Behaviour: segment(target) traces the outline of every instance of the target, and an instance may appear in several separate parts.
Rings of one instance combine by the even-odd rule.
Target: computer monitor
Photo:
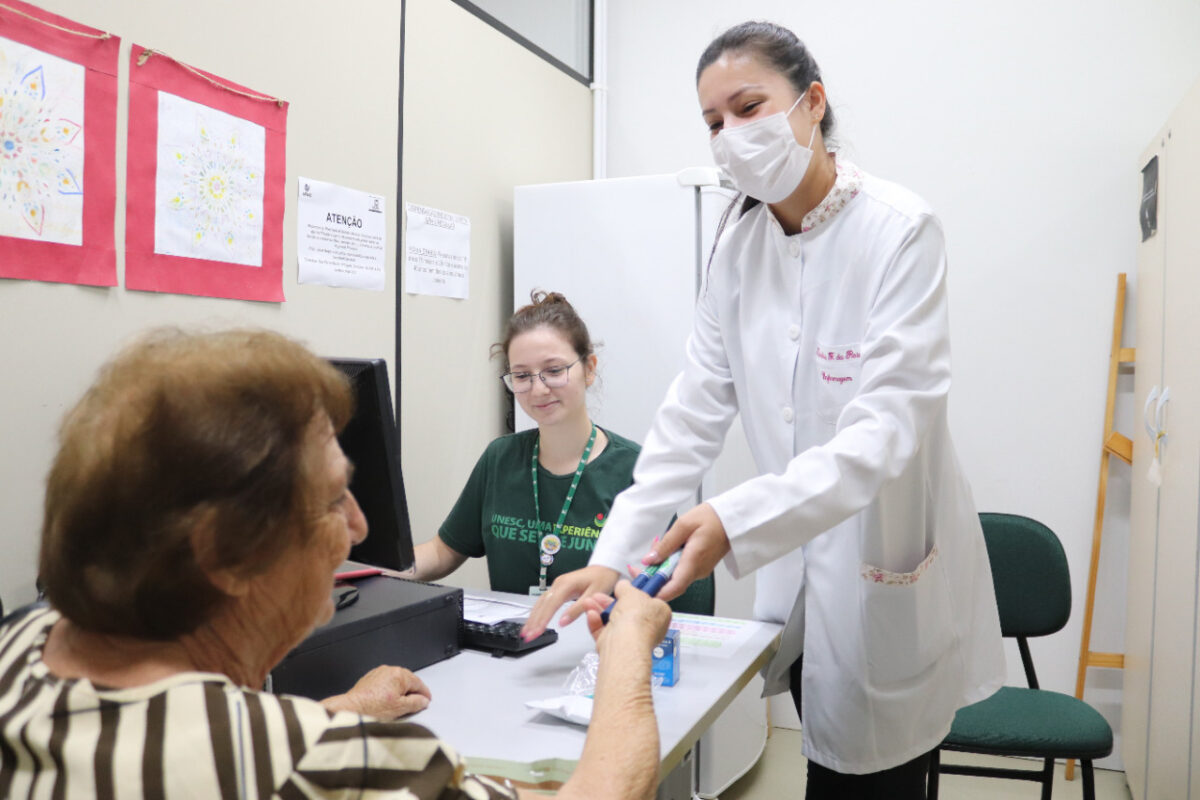
[[[328,361],[351,379],[356,403],[355,414],[339,437],[340,446],[355,467],[351,488],[370,526],[367,540],[353,548],[350,556],[352,560],[396,570],[408,570],[414,563],[413,545],[409,516],[396,439],[395,423],[385,360],[380,359],[332,359]]]

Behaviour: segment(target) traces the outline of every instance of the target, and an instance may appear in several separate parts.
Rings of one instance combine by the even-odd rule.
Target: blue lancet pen
[[[662,564],[649,566],[632,581],[633,586],[645,592],[654,598],[670,579],[680,559],[682,549],[674,553]],[[602,623],[607,624],[611,612],[616,602],[615,598],[601,614]]]

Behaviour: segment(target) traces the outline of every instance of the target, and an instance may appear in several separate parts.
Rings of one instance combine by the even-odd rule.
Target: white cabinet
[[[1143,428],[1135,435],[1122,729],[1123,759],[1134,800],[1200,797],[1200,655],[1197,651],[1200,600],[1198,534],[1200,511],[1200,83],[1194,86],[1143,154],[1139,169],[1158,158],[1157,232],[1138,247],[1135,396],[1138,407],[1145,409]],[[1148,480],[1158,441],[1161,485]]]

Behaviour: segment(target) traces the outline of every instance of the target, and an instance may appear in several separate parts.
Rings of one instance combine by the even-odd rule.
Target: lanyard
[[[566,495],[559,517],[552,530],[540,540],[539,553],[540,566],[538,590],[543,592],[547,587],[547,572],[561,546],[560,532],[565,521],[597,436],[597,429],[594,423],[569,489]],[[540,447],[540,433],[534,443],[531,467],[535,518],[540,521],[539,480],[538,462]]]

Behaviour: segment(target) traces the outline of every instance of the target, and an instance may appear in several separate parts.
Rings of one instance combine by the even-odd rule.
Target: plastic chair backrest
[[[1071,586],[1067,558],[1058,537],[1044,524],[1024,516],[1001,513],[980,513],[996,593],[1002,632],[1005,637],[1048,635],[1060,631],[1069,619],[1071,608]]]

